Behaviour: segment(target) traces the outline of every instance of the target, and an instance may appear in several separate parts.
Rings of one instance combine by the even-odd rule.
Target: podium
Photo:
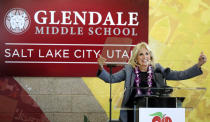
[[[149,111],[152,107],[156,110],[158,110],[157,113],[159,112],[161,108],[163,108],[169,110],[184,110],[184,117],[190,113],[197,105],[203,96],[205,94],[206,90],[205,88],[187,88],[175,87],[155,88],[142,88],[133,87],[129,88],[126,88],[127,91],[128,89],[130,93],[130,97],[128,103],[123,106],[121,105],[122,101],[120,98],[115,105],[115,109],[119,109],[125,111],[133,112],[132,116],[128,116],[129,122],[132,120],[132,121],[137,122],[141,122],[143,121],[139,121],[142,116],[142,112],[140,115],[139,111],[142,109],[147,110],[147,108]],[[137,96],[137,90],[138,90],[142,91],[141,92],[140,96],[139,93]],[[180,117],[177,114],[177,118],[175,116],[174,119],[176,119]],[[150,94],[148,95],[147,91],[150,91]],[[180,112],[175,112],[178,114]],[[123,96],[119,97],[122,98]],[[145,116],[144,113],[143,116]]]

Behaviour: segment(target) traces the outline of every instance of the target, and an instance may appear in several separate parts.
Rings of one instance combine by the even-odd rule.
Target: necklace
[[[152,76],[152,68],[151,64],[148,68],[148,72],[147,70],[148,75],[147,80],[148,88],[146,94],[147,95],[151,95],[152,80],[153,76],[152,78],[153,74]],[[143,95],[142,94],[139,84],[140,85],[141,80],[140,76],[139,72],[140,73],[139,67],[135,67],[135,75],[136,73],[135,81],[137,88],[137,93],[138,97],[139,95]]]

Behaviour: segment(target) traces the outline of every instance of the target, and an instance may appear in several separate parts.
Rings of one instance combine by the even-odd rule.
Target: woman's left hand
[[[206,55],[202,52],[201,53],[198,60],[198,64],[197,64],[199,68],[204,64],[206,63],[207,59]]]

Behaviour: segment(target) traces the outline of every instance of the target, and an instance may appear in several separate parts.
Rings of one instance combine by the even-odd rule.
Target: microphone
[[[106,66],[110,68],[111,67],[117,67],[117,64],[107,64]]]

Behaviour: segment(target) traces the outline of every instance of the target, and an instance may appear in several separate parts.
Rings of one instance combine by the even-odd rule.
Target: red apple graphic
[[[169,116],[165,116],[165,113],[163,116],[162,112],[157,112],[153,114],[150,114],[150,116],[154,116],[152,120],[152,122],[172,122],[172,120]]]
[[[172,119],[169,117],[167,116],[162,118],[162,122],[172,122]]]
[[[159,116],[155,116],[154,118],[153,116],[152,122],[161,122],[161,118]]]

